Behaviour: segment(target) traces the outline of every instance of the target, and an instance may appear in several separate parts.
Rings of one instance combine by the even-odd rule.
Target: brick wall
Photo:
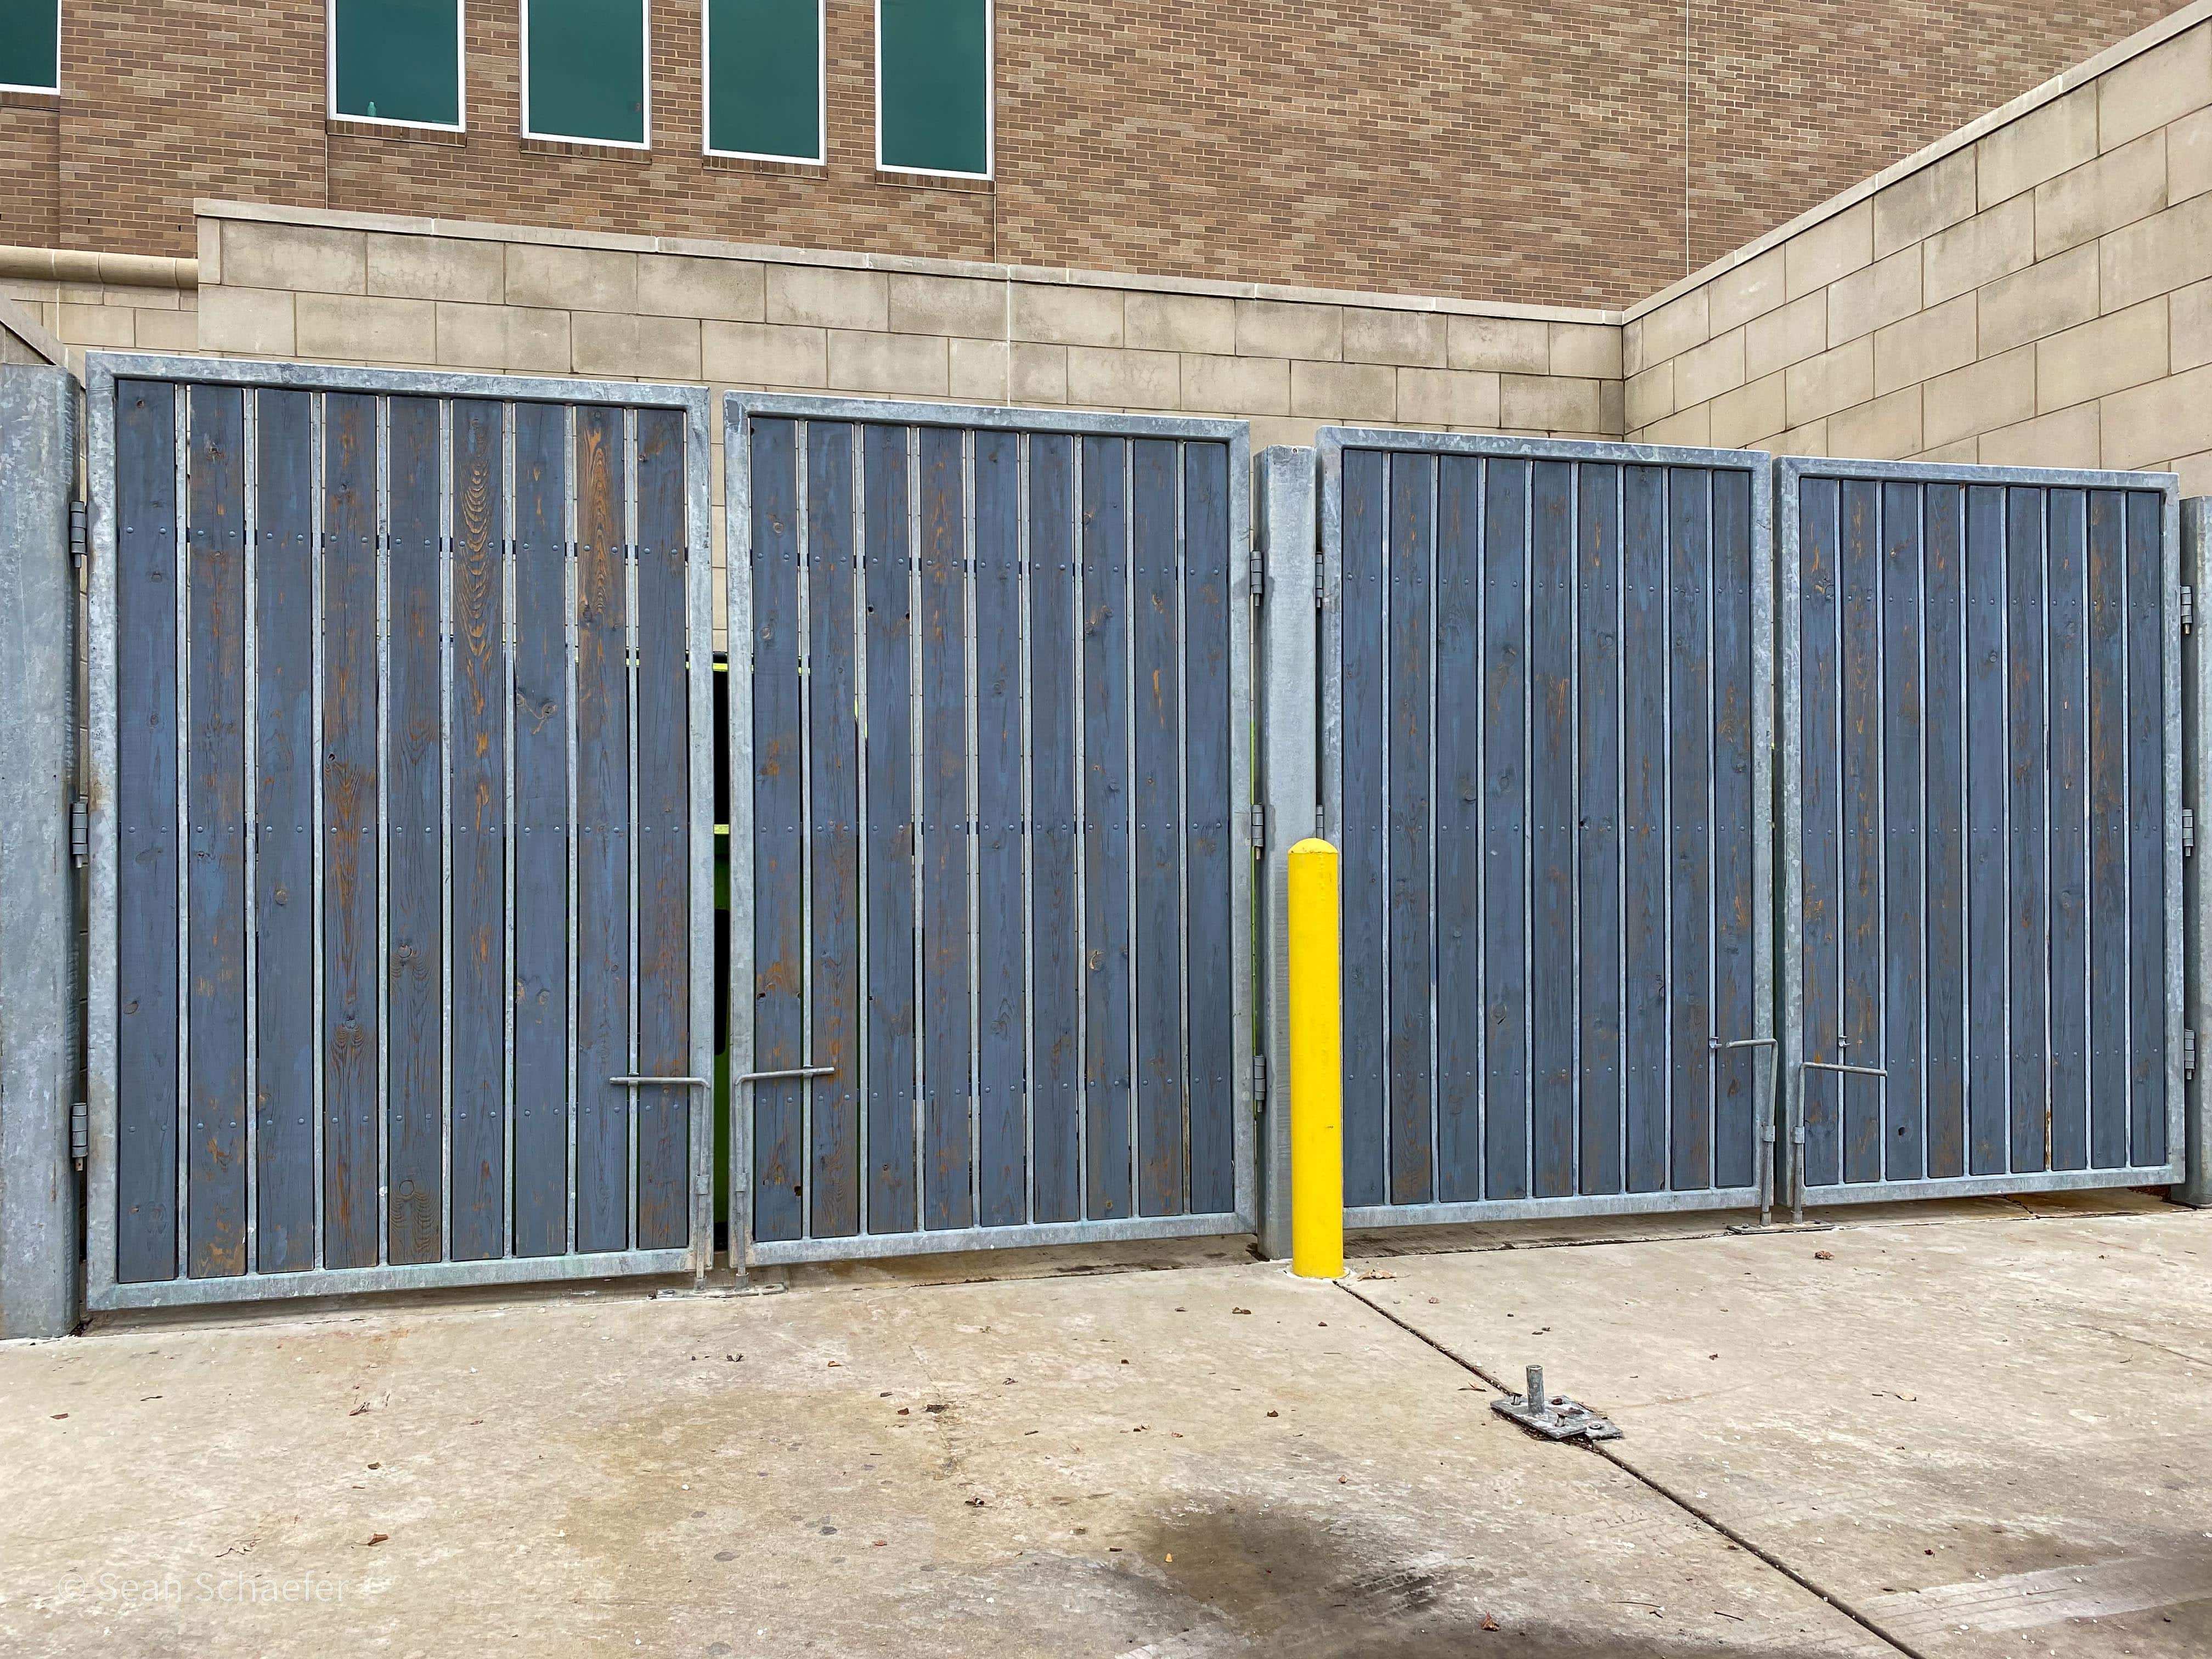
[[[1867,458],[2179,470],[2186,492],[2212,491],[2212,4],[2197,3],[2162,26],[1899,166],[1632,313],[1625,331],[1626,425],[1640,440]]]
[[[65,0],[64,97],[0,106],[0,240],[172,255],[189,252],[195,197],[980,260],[1544,302],[1618,305],[1645,293],[2165,12],[2167,0],[1831,0],[1815,9],[1771,0],[1571,0],[1540,8],[1436,0],[1287,9],[1260,0],[1132,0],[1103,11],[1006,0],[998,8],[999,179],[988,186],[897,179],[872,170],[872,0],[828,0],[830,165],[814,170],[701,157],[697,0],[653,0],[654,150],[647,156],[524,145],[519,136],[517,5],[468,6],[468,134],[404,136],[325,120],[324,9],[274,0]]]

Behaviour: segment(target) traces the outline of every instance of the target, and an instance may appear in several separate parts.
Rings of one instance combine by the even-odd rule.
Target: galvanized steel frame
[[[2199,826],[2212,824],[2207,815],[2207,781],[2212,770],[2212,676],[2203,660],[2203,635],[2193,626],[2183,635],[2181,725],[2185,802]],[[2203,1034],[2212,1030],[2212,928],[2207,927],[2208,884],[2203,873],[2204,854],[2184,860],[2185,1030]],[[2198,1207],[2212,1206],[2212,1110],[2209,1110],[2206,1068],[2184,1068],[2188,1130],[2181,1150],[2186,1164],[2182,1182],[2171,1190],[2174,1200]],[[2193,595],[2206,593],[2206,555],[2212,540],[2212,497],[2197,496],[2179,503],[2181,582]]]
[[[704,1273],[713,1263],[711,1109],[708,1089],[694,1086],[688,1128],[690,1246],[532,1257],[513,1255],[511,1130],[506,1178],[509,1188],[507,1255],[486,1259],[188,1279],[180,1247],[175,1279],[118,1284],[116,1275],[116,1163],[118,1128],[117,1019],[117,665],[115,403],[118,381],[143,380],[195,386],[461,399],[678,410],[685,414],[685,621],[689,654],[689,1018],[693,1076],[710,1076],[713,1059],[712,585],[708,394],[704,388],[556,378],[361,368],[158,354],[91,352],[86,364],[89,543],[88,659],[91,851],[87,1040],[90,1142],[87,1228],[87,1306],[92,1310],[227,1303],[468,1285],[583,1280],[623,1275]],[[448,485],[450,407],[441,410],[441,479]],[[512,420],[503,441],[511,488]],[[323,1128],[319,1109],[313,1135],[319,1166]],[[450,1027],[451,981],[441,980]],[[441,902],[451,902],[448,860]],[[444,1131],[450,1157],[450,1099]],[[252,726],[251,678],[246,726]],[[249,1159],[246,1192],[257,1185]],[[380,1214],[380,1255],[386,1239]]]
[[[2179,477],[2171,473],[1947,465],[1785,457],[1773,464],[1778,504],[1775,542],[1780,613],[1778,748],[1784,813],[1780,844],[1784,863],[1783,955],[1791,967],[1784,986],[1783,1037],[1788,1143],[1785,1194],[1796,1214],[1813,1206],[2106,1188],[2183,1181],[2187,1171],[2184,1043],[2185,921],[2182,838],[2184,721],[2179,603],[2183,556]],[[2161,1164],[1808,1186],[1804,1171],[1805,1096],[1803,961],[1804,752],[1801,641],[1801,485],[1808,478],[2152,492],[2162,496],[2161,687],[2164,740],[2165,987],[2166,1011],[2166,1160]],[[2204,756],[2191,751],[2191,771],[2204,777]]]
[[[1318,769],[1327,834],[1342,835],[1343,675],[1343,459],[1351,450],[1514,460],[1545,460],[1727,471],[1746,474],[1751,484],[1749,591],[1752,606],[1754,1004],[1758,1058],[1756,1182],[1753,1186],[1346,1207],[1346,1226],[1361,1228],[1768,1207],[1774,1197],[1777,1066],[1773,1011],[1772,878],[1773,590],[1773,479],[1770,458],[1760,453],[1607,442],[1324,426],[1316,432],[1320,602]],[[1288,1114],[1272,1114],[1271,1137],[1282,1145],[1272,1153],[1287,1164]],[[1299,742],[1298,733],[1271,726],[1263,742],[1270,748]],[[1271,1029],[1284,1018],[1278,1004],[1270,1009]]]
[[[969,1250],[1245,1233],[1257,1230],[1258,1196],[1251,1050],[1253,991],[1248,971],[1234,975],[1231,1007],[1243,1062],[1233,1071],[1235,1210],[1219,1214],[1172,1215],[813,1237],[811,1205],[800,1208],[805,1233],[794,1241],[756,1241],[751,1236],[752,1094],[737,1080],[753,1069],[754,1041],[749,1008],[754,971],[751,678],[739,665],[750,658],[752,628],[750,420],[756,416],[794,421],[1218,442],[1228,447],[1230,783],[1233,812],[1247,811],[1253,785],[1249,561],[1251,507],[1249,428],[1243,422],[732,391],[723,403],[726,628],[731,665],[728,694],[730,944],[728,1065],[732,1085],[727,1181],[732,1262],[741,1276],[749,1266],[898,1256]],[[1231,855],[1231,949],[1240,953],[1252,936],[1253,860]],[[1035,1214],[1034,1166],[1024,1176],[1028,1208]],[[972,490],[963,535],[972,545]]]

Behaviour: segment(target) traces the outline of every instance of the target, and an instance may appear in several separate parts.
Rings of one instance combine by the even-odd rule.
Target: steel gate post
[[[1266,586],[1256,597],[1256,792],[1272,835],[1286,845],[1325,831],[1319,817],[1316,454],[1313,449],[1278,446],[1264,449],[1255,465],[1255,544]],[[1288,869],[1286,857],[1263,845],[1259,848],[1262,944],[1260,972],[1262,1012],[1261,1040],[1265,1072],[1275,1085],[1257,1102],[1261,1136],[1260,1237],[1263,1255],[1279,1261],[1291,1254],[1291,1125],[1288,1108],[1289,1046]]]
[[[2204,746],[2212,730],[2212,674],[2207,674],[2199,637],[2186,620],[2181,642],[2183,803],[2193,823],[2204,822],[2207,759]],[[2206,890],[2202,874],[2203,857],[2187,850],[2184,863],[2185,1057],[2193,1047],[2196,1034],[2206,1030],[2205,1002],[2212,981],[2207,960],[2212,933],[2205,926]],[[2184,1182],[2169,1189],[2174,1201],[2197,1207],[2212,1206],[2212,1122],[2208,1124],[2206,1091],[2202,1068],[2185,1066],[2185,1172]],[[2203,570],[2209,533],[2212,535],[2212,497],[2199,496],[2180,503],[2180,579],[2185,594],[2203,592]]]
[[[77,896],[72,832],[77,823],[74,679],[78,593],[71,555],[79,396],[75,379],[63,368],[11,366],[0,370],[0,685],[7,688],[0,728],[0,1338],[65,1335],[77,1320],[77,1181],[72,1169],[72,1111],[81,1078],[82,1029],[76,984]]]

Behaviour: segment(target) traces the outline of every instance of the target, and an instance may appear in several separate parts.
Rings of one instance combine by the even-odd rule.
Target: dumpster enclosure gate
[[[711,653],[705,393],[641,386],[95,355],[88,378],[93,545],[90,647],[89,1303],[96,1308],[684,1269],[710,1259],[707,1073],[711,1062]]]
[[[716,726],[708,394],[693,388],[93,354],[88,378],[88,1299],[94,1310],[406,1287],[706,1270],[724,1219],[733,1266],[1253,1231],[1288,1248],[1281,851],[1313,825],[1340,847],[1345,1199],[1353,1227],[2178,1182],[2186,1169],[2184,778],[2182,544],[2172,477],[1818,461],[1601,443],[1322,428],[1314,450],[1269,450],[1256,499],[1243,422],[738,393],[725,398],[726,725]],[[715,742],[728,763],[727,915],[716,917]],[[727,1209],[714,1212],[716,1066],[728,1077]],[[716,1059],[716,947],[726,952],[726,1054]]]

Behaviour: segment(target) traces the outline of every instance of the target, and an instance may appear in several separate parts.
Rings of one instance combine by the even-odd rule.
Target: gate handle
[[[835,1066],[803,1066],[793,1068],[744,1073],[733,1079],[738,1083],[753,1083],[826,1077],[835,1075],[838,1068]]]
[[[1815,1069],[1848,1074],[1887,1077],[1886,1068],[1814,1061],[1809,1060],[1799,1062],[1802,1069]]]
[[[1717,1036],[1709,1039],[1709,1049],[1716,1053],[1738,1048],[1777,1046],[1778,1039],[1771,1036],[1760,1036],[1725,1042]]]
[[[694,1076],[658,1076],[622,1075],[611,1077],[608,1080],[611,1085],[633,1087],[658,1085],[694,1086],[707,1086],[710,1082],[709,1079]]]

